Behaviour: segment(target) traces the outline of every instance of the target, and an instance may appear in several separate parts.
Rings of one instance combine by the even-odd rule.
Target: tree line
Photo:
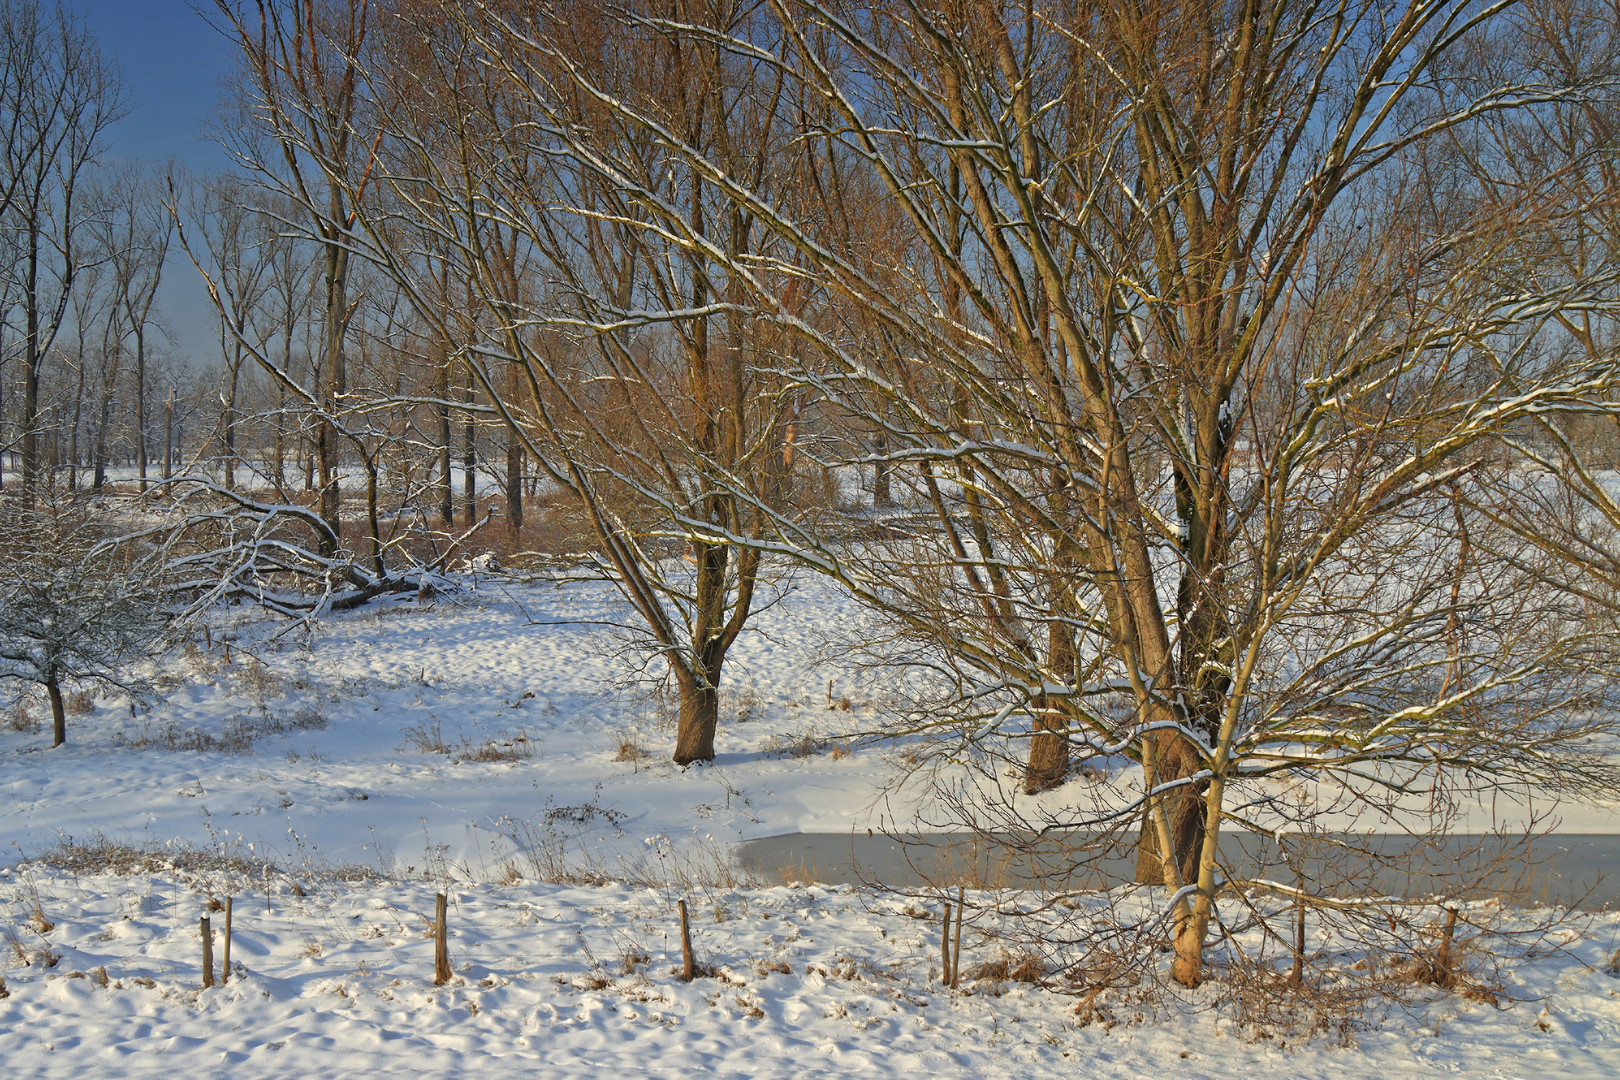
[[[1300,780],[1371,819],[1416,796],[1447,802],[1491,789],[1615,791],[1615,765],[1602,753],[1616,644],[1613,467],[1616,11],[1599,0],[1498,2],[1003,0],[630,0],[622,5],[536,0],[456,6],[417,0],[218,0],[208,16],[241,54],[230,143],[240,175],[167,197],[175,239],[205,277],[220,314],[227,377],[210,498],[224,499],[238,538],[284,527],[302,539],[232,566],[264,582],[337,567],[361,599],[407,580],[478,523],[472,491],[456,527],[451,477],[499,454],[507,528],[536,494],[635,612],[639,639],[679,687],[676,762],[712,760],[727,652],[775,593],[774,567],[828,575],[883,620],[888,657],[919,698],[900,726],[934,734],[994,790],[1014,757],[1019,794],[1060,788],[1082,760],[1129,758],[1144,778],[1125,813],[1005,798],[995,804],[1029,829],[1130,829],[1141,878],[1167,887],[1176,979],[1197,984],[1222,889],[1222,832],[1285,840],[1314,830],[1319,813],[1283,793]],[[24,406],[22,460],[40,462],[36,408]],[[304,448],[302,491],[282,470],[294,444]],[[119,326],[135,334],[137,303],[119,300]]]

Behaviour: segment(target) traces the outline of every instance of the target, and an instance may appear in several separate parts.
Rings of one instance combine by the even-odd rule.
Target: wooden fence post
[[[228,984],[230,978],[233,911],[233,897],[227,896],[225,903],[225,920],[221,984]]]
[[[447,945],[447,896],[443,892],[436,895],[435,938],[435,963],[434,986],[443,986],[451,977],[451,973]]]
[[[202,916],[200,920],[200,931],[202,946],[202,985],[204,989],[214,987],[211,921],[208,916]]]
[[[959,886],[957,903],[955,933],[955,942],[953,950],[949,984],[953,989],[957,987],[959,978],[962,943],[963,914],[965,907],[965,887]]]
[[[678,906],[682,953],[682,967],[681,980],[689,983],[695,978],[697,967],[691,943],[687,905],[685,899],[679,899]]]
[[[951,902],[945,901],[941,927],[941,956],[942,960],[941,975],[942,984],[949,986],[951,969],[951,950],[950,927],[952,908]]]

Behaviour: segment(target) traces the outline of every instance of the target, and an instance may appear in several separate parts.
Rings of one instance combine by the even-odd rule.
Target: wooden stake
[[[447,945],[447,896],[443,892],[436,895],[435,938],[435,963],[434,986],[443,986],[451,977],[451,973]]]
[[[959,886],[956,915],[955,934],[955,943],[952,952],[952,960],[949,985],[954,989],[958,984],[962,946],[963,913],[965,906],[965,887]]]
[[[689,983],[696,977],[696,965],[690,937],[688,911],[685,900],[681,898],[678,902],[678,910],[680,927],[682,954],[682,967],[681,980]]]
[[[941,927],[941,954],[942,958],[941,977],[941,982],[946,985],[950,985],[951,955],[950,925],[952,910],[951,902],[945,901]]]
[[[233,909],[233,898],[228,896],[225,902],[225,921],[223,951],[223,960],[221,976],[221,984],[228,984],[230,976]]]
[[[212,939],[211,923],[209,917],[203,916],[200,920],[200,932],[202,944],[202,985],[204,989],[214,987]]]
[[[1306,940],[1306,913],[1302,874],[1298,880],[1299,894],[1296,898],[1295,923],[1295,936],[1293,966],[1289,978],[1289,985],[1296,988],[1303,987],[1303,971]]]

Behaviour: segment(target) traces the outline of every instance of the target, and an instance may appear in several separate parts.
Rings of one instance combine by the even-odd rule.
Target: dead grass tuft
[[[494,738],[477,742],[463,735],[453,743],[447,742],[442,731],[442,722],[434,717],[426,722],[406,728],[401,749],[413,749],[420,753],[450,756],[460,762],[481,763],[498,763],[531,759],[537,754],[535,740],[522,728],[514,732],[500,731]]]
[[[499,732],[495,738],[477,743],[463,736],[459,739],[452,755],[459,761],[477,763],[491,763],[512,762],[531,759],[536,755],[536,744],[526,731],[519,729],[516,733]]]
[[[200,728],[182,728],[168,721],[155,729],[145,725],[134,735],[121,731],[114,735],[115,744],[126,749],[160,749],[175,752],[214,752],[232,754],[250,754],[259,739],[286,735],[295,731],[320,730],[327,727],[327,719],[314,705],[272,713],[267,711],[257,715],[241,714],[226,719],[218,735]]]
[[[7,719],[7,725],[10,730],[21,733],[36,735],[40,733],[42,729],[41,721],[28,706],[27,701],[19,701],[14,710]]]
[[[616,749],[613,760],[617,762],[625,762],[638,763],[651,757],[651,754],[640,745],[639,737],[634,731],[621,734],[618,738]]]
[[[1004,951],[997,959],[976,965],[965,974],[968,981],[1015,982],[1033,985],[1041,985],[1045,982],[1046,970],[1043,961],[1033,953],[1024,950],[1015,954]]]
[[[436,718],[430,718],[427,722],[407,727],[404,732],[404,741],[401,748],[409,748],[424,754],[449,755],[450,748],[443,738],[441,721]]]
[[[811,733],[807,732],[797,736],[787,737],[772,735],[762,746],[762,752],[771,756],[786,758],[803,759],[816,756],[830,745],[829,741],[818,738]]]

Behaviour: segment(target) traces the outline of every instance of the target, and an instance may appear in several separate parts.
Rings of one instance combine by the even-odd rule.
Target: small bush
[[[773,756],[800,759],[812,757],[822,752],[829,744],[827,740],[820,739],[807,732],[795,737],[771,736],[762,747],[764,753]]]
[[[15,709],[7,719],[7,725],[11,731],[36,735],[41,732],[41,723],[39,718],[33,714],[25,701],[19,701]]]
[[[442,733],[442,722],[432,717],[428,722],[405,728],[403,747],[408,747],[424,754],[432,754],[449,755],[450,747],[444,740]]]
[[[641,747],[638,735],[632,731],[619,735],[613,761],[639,763],[652,755]]]
[[[1015,954],[1004,953],[995,960],[977,965],[966,972],[966,978],[970,981],[1018,982],[1037,986],[1044,982],[1046,973],[1044,964],[1038,956],[1026,951]]]
[[[536,751],[535,741],[522,729],[514,733],[500,732],[496,738],[476,744],[464,736],[459,740],[453,755],[460,761],[479,763],[510,762],[534,758]]]

